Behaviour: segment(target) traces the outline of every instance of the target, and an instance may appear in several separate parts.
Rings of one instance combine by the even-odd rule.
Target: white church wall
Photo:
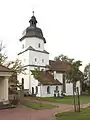
[[[31,65],[44,66],[49,65],[49,54],[47,54],[39,52],[33,51],[29,51],[29,64]],[[35,60],[36,58],[36,62]]]
[[[38,86],[38,80],[35,79],[33,75],[30,76],[31,85],[29,90],[32,94],[32,86],[34,89],[34,95],[36,92],[36,86]]]
[[[29,51],[25,51],[25,52],[19,55],[18,54],[18,59],[22,61],[22,65],[24,66],[29,64]]]
[[[38,88],[38,92],[36,96],[39,97],[41,97],[41,89],[39,85]]]
[[[47,89],[48,85],[41,85],[40,88],[40,96],[43,97],[53,97],[54,95],[54,90],[56,90],[56,86],[54,85],[50,86],[50,94],[47,93]],[[61,94],[62,88],[61,84],[60,86],[58,86],[59,93]]]
[[[73,95],[73,84],[71,83],[66,83],[66,95]],[[79,89],[79,93],[80,95],[80,82],[79,80],[76,84],[76,88],[77,86]]]
[[[25,69],[25,74],[19,74],[18,77],[19,83],[22,83],[22,78],[24,78],[24,89],[28,89],[29,91],[29,81],[30,83],[29,78],[29,69],[28,66],[26,71]]]
[[[69,95],[73,95],[73,84],[71,83],[66,83],[66,93],[64,94]]]
[[[30,68],[30,70],[34,70],[38,68],[34,66],[29,66]],[[40,70],[45,70],[47,68],[43,67],[40,67]]]
[[[80,85],[80,81],[77,81],[76,86],[77,87],[79,88],[79,95],[81,90]]]
[[[25,50],[25,40],[22,40],[21,43],[21,49],[20,47],[21,51],[21,52]]]
[[[63,83],[63,74],[61,73],[56,73],[56,78],[59,82]]]
[[[29,47],[30,46],[32,46],[34,49],[42,51],[44,50],[44,41],[43,40],[39,38],[34,37],[30,38],[32,37],[28,38],[26,38],[24,39],[25,43],[25,49]],[[39,44],[40,42],[40,47],[38,46]]]

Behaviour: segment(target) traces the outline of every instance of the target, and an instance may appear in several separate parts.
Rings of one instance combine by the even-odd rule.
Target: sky
[[[22,37],[22,33],[29,25],[29,21],[32,15],[32,12],[34,9],[36,18],[37,18],[38,24],[37,26],[41,28],[45,37],[47,42],[45,46],[45,48],[50,54],[50,59],[54,59],[54,57],[59,55],[62,54],[66,55],[71,58],[73,58],[77,60],[81,60],[83,62],[83,66],[84,66],[90,62],[90,0],[0,0],[0,40],[2,40],[6,47],[6,53],[8,54],[9,60],[13,60],[16,59],[17,55],[20,51],[20,43],[19,39]]]

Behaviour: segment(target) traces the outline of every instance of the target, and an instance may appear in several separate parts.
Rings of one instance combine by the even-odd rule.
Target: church
[[[30,26],[25,29],[22,36],[20,40],[21,44],[21,50],[18,54],[18,59],[22,61],[23,67],[27,68],[26,69],[25,74],[20,74],[18,77],[19,82],[21,83],[22,77],[24,80],[24,91],[29,93],[30,95],[34,95],[38,97],[53,97],[55,94],[61,96],[62,91],[65,95],[73,95],[73,87],[72,83],[67,83],[65,79],[64,74],[70,67],[69,65],[63,62],[58,60],[54,61],[55,60],[49,60],[49,52],[45,50],[44,46],[46,43],[47,42],[45,38],[41,29],[37,27],[37,21],[33,11],[33,15],[31,18],[29,22],[30,24]],[[79,92],[80,90],[80,84],[78,81],[77,85],[79,88]]]

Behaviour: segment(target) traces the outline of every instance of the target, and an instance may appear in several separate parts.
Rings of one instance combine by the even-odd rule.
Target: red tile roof
[[[0,72],[12,72],[12,70],[2,65],[0,65]]]
[[[49,60],[49,69],[53,71],[62,72],[66,72],[71,69],[71,66],[67,63],[59,60],[53,61],[55,60]]]
[[[34,76],[41,84],[46,85],[62,85],[62,83],[61,83],[57,80],[55,80],[53,75],[47,71],[38,71],[38,73],[35,77],[35,74]],[[32,72],[33,74],[33,71]]]

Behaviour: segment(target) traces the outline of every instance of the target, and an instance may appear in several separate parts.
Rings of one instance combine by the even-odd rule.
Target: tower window
[[[36,57],[35,59],[35,63],[37,61]]]
[[[22,49],[24,49],[24,43],[22,46]]]
[[[39,49],[40,47],[40,42],[38,45]]]
[[[42,59],[42,63],[44,63],[44,59]]]

